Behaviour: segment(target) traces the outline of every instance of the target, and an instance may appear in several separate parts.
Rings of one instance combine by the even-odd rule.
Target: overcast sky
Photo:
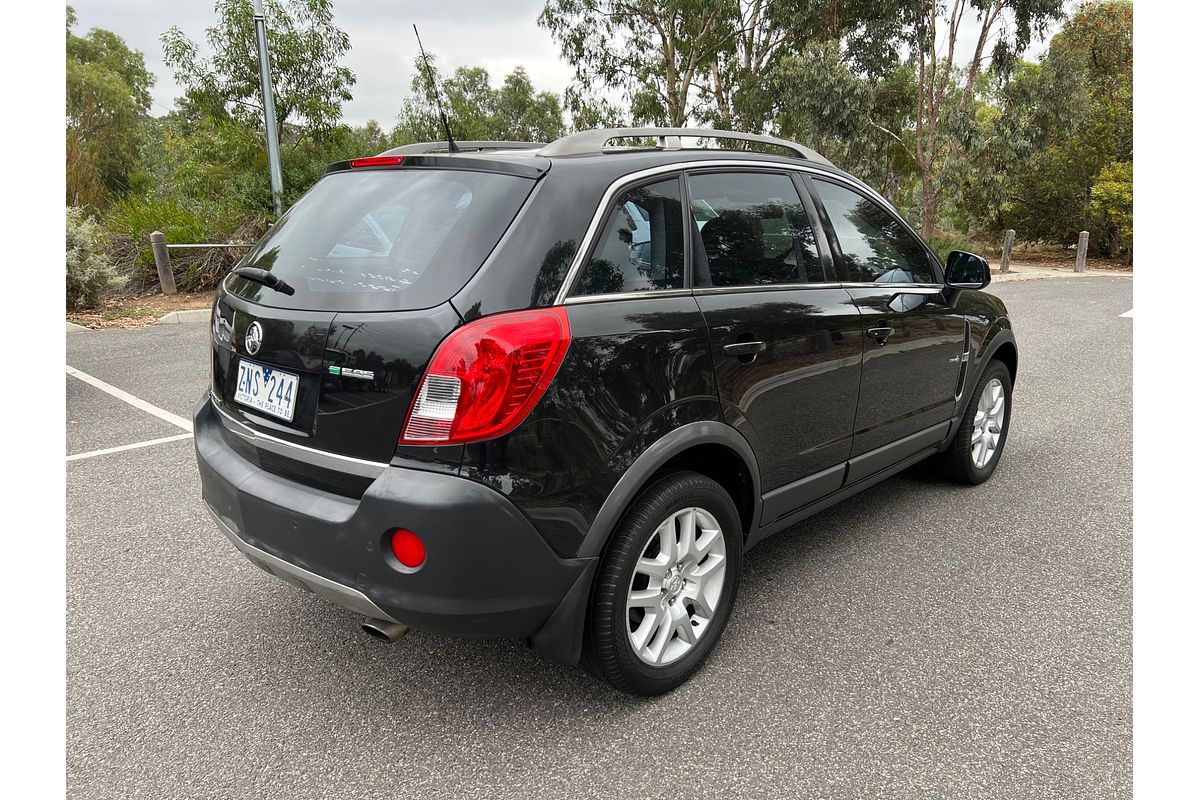
[[[464,65],[486,67],[496,84],[517,65],[524,65],[537,89],[561,93],[573,76],[573,69],[561,59],[549,33],[535,24],[545,0],[420,0],[335,0],[335,23],[349,34],[352,48],[346,61],[357,77],[352,100],[343,107],[344,122],[357,125],[374,118],[386,129],[392,126],[408,91],[416,45],[410,26],[416,22],[427,50],[437,54],[439,67],[447,72]],[[77,34],[98,26],[122,36],[131,47],[143,51],[147,65],[156,76],[151,113],[158,116],[170,110],[181,92],[163,61],[160,35],[175,24],[203,48],[205,29],[216,21],[213,0],[173,0],[157,3],[140,0],[71,0],[78,16]],[[960,33],[971,45],[962,47],[964,58],[972,51],[978,25]],[[1041,42],[1035,43],[1026,55],[1032,59],[1045,48]]]
[[[561,92],[574,73],[560,57],[548,33],[535,24],[545,0],[505,0],[501,3],[469,0],[335,0],[335,23],[350,35],[351,49],[345,62],[357,75],[353,100],[343,106],[344,121],[355,125],[374,119],[390,129],[408,92],[416,46],[411,27],[416,22],[427,50],[437,54],[439,67],[447,71],[465,65],[486,67],[496,83],[516,66],[524,64],[536,89]],[[214,0],[174,0],[158,3],[141,0],[71,0],[79,18],[76,32],[81,34],[91,27],[104,27],[122,36],[130,47],[143,51],[148,68],[156,75],[151,114],[167,113],[181,92],[162,59],[161,34],[175,24],[197,43],[204,45],[204,30],[215,22]]]

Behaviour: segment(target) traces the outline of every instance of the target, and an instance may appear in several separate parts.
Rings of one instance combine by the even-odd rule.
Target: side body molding
[[[728,447],[739,455],[748,466],[753,485],[752,495],[754,504],[751,525],[744,533],[748,535],[758,527],[761,515],[761,487],[757,461],[749,444],[743,436],[730,426],[718,421],[696,421],[675,428],[646,449],[623,474],[596,515],[578,552],[577,557],[597,557],[603,550],[621,515],[650,476],[675,456],[692,447],[703,444],[716,444]]]

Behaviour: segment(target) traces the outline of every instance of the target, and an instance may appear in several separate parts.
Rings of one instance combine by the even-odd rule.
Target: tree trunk
[[[724,84],[720,72],[719,64],[714,63],[711,68],[712,81],[714,101],[718,111],[720,128],[732,129],[732,113],[730,101],[725,91]]]
[[[921,169],[921,236],[927,238],[933,236],[936,218],[937,195],[931,169],[922,164]]]

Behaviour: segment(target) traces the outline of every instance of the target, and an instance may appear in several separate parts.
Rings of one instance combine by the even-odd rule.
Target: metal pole
[[[1000,273],[1009,273],[1013,246],[1015,241],[1015,230],[1009,228],[1005,233],[1003,244]]]
[[[272,197],[275,215],[279,217],[282,213],[281,197],[282,191],[282,182],[272,83],[271,79],[266,34],[266,19],[262,0],[254,0],[254,21],[260,65],[260,78],[262,90],[268,157]]]
[[[175,294],[177,290],[175,283],[169,254],[163,232],[155,231],[150,234],[150,240],[162,291],[166,295]]]
[[[1081,231],[1079,235],[1074,272],[1081,273],[1085,271],[1088,246],[1089,236],[1089,231]]]

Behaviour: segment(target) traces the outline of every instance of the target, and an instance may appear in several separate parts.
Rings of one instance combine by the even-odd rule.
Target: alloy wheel
[[[1004,423],[1005,405],[1005,397],[1003,385],[998,378],[993,378],[985,386],[979,398],[973,424],[971,443],[972,460],[976,468],[983,469],[995,455],[999,444]]]
[[[637,561],[627,594],[626,609],[627,632],[633,649],[640,660],[652,666],[664,666],[686,655],[702,637],[717,613],[726,574],[726,543],[720,527],[713,515],[699,507],[689,507],[673,513],[658,526],[648,539]]]

